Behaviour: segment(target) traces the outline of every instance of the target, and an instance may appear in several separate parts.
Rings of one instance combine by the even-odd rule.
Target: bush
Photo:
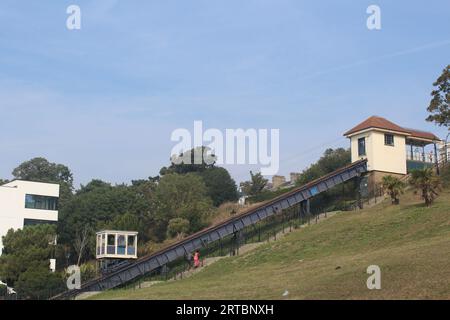
[[[7,294],[7,286],[4,285],[0,285],[0,297],[5,297]]]
[[[84,282],[85,282],[92,279],[96,277],[97,273],[97,271],[95,263],[85,263],[80,266],[81,277],[81,281]]]
[[[441,170],[441,178],[443,187],[448,188],[450,187],[450,164],[446,164]]]
[[[189,221],[187,219],[181,218],[175,218],[170,220],[168,224],[167,233],[169,238],[172,238],[176,236],[177,238],[181,238],[189,231],[190,225]]]

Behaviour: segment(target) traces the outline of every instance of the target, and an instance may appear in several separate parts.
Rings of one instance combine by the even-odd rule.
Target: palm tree
[[[435,175],[432,168],[426,168],[421,170],[415,170],[411,172],[410,184],[416,189],[415,193],[421,192],[421,195],[424,200],[427,207],[431,205],[435,199],[438,194],[437,191],[441,189],[441,182],[439,177]]]
[[[386,192],[391,198],[392,204],[399,204],[399,194],[403,194],[405,187],[405,183],[397,178],[390,175],[389,175],[382,177],[382,183],[383,187]]]

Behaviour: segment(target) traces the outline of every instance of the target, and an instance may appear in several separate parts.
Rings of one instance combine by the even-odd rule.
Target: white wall
[[[368,171],[380,171],[401,174],[407,174],[406,159],[406,139],[404,135],[389,132],[385,132],[373,130],[368,130],[368,131],[360,133],[350,137],[351,141],[351,152],[352,162],[362,159],[368,159]],[[362,157],[358,157],[358,138],[366,137],[366,156]],[[385,133],[394,134],[394,146],[385,145],[384,138]]]
[[[42,183],[16,180],[0,187],[0,253],[1,255],[2,248],[1,237],[5,235],[9,229],[15,229],[23,228],[24,218],[51,221],[58,221],[58,211],[29,209],[25,208],[25,195],[29,194],[56,197],[59,197],[59,185],[55,184]]]

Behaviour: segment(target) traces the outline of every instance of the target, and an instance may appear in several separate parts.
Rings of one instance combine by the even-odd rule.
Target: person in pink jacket
[[[199,251],[196,251],[194,255],[194,267],[196,268],[200,266],[200,264]]]

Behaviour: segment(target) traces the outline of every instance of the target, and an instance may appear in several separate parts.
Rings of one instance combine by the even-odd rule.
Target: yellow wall
[[[394,134],[394,146],[385,145],[384,140],[384,136],[385,132],[372,130],[352,136],[351,139],[351,148],[352,162],[365,158],[368,160],[368,171],[381,171],[402,174],[406,174],[406,140],[404,135]],[[358,157],[358,139],[365,136],[366,140],[366,156],[364,157]]]

